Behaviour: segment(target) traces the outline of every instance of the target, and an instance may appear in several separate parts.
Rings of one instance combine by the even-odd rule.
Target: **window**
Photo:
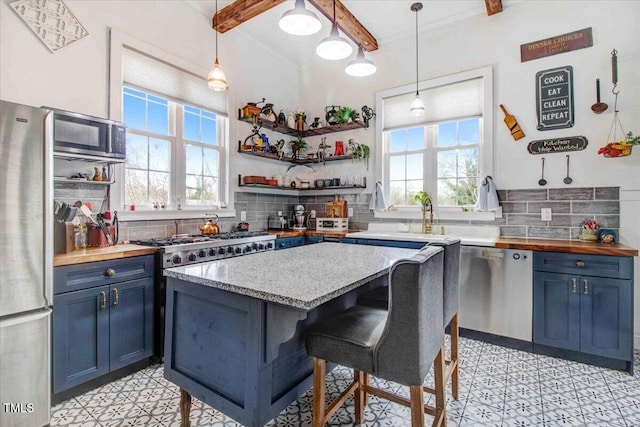
[[[228,205],[228,183],[226,167],[228,143],[227,106],[227,92],[214,92],[208,88],[206,79],[207,71],[143,42],[112,30],[111,35],[111,117],[120,117],[127,127],[127,162],[119,169],[116,189],[112,194],[112,202],[119,206],[151,207],[155,204],[167,206],[168,210],[182,208],[213,208]]]
[[[435,205],[440,208],[476,205],[478,183],[484,175],[491,174],[492,162],[491,131],[485,127],[491,91],[491,71],[489,67],[422,83],[421,96],[426,105],[427,115],[417,118],[409,114],[409,105],[415,96],[415,89],[406,87],[378,93],[378,109],[383,112],[382,129],[382,166],[380,171],[388,194],[388,203],[398,206],[418,206],[414,198],[418,191],[424,190],[432,196]]]
[[[206,111],[192,106],[184,105],[128,87],[123,87],[123,118],[128,127],[127,140],[127,161],[125,165],[125,205],[150,206],[154,203],[179,204],[189,206],[210,206],[220,202],[220,160],[223,156],[222,147],[218,142],[217,124],[218,118],[215,113]],[[173,157],[184,160],[185,172],[183,178],[177,175],[179,161],[172,162]],[[184,185],[171,185],[175,182],[184,182]],[[175,132],[176,126],[181,131]],[[172,180],[172,171],[175,176]]]

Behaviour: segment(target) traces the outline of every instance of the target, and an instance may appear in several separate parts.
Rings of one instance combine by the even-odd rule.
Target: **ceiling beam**
[[[224,33],[260,14],[284,2],[286,0],[237,0],[232,3],[221,10],[217,14],[212,17],[212,26],[214,30]],[[220,25],[216,24],[220,21]]]
[[[494,14],[497,13],[502,12],[503,8],[502,7],[502,0],[485,0],[486,10],[487,8],[487,13],[489,16]]]
[[[340,0],[335,0],[336,16],[336,21],[340,29],[359,46],[362,46],[365,51],[373,51],[378,49],[378,44],[375,38],[344,5]],[[314,6],[331,21],[333,21],[333,0],[308,0],[308,2]]]

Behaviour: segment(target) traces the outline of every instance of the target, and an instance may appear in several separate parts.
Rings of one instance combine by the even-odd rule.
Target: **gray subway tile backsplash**
[[[511,202],[516,201],[547,200],[548,200],[548,193],[546,189],[525,189],[521,190],[506,190],[506,197],[505,201]]]
[[[619,200],[612,201],[592,201],[588,202],[574,201],[571,202],[572,206],[572,213],[595,214],[619,214],[620,208],[619,204]]]
[[[600,187],[595,189],[595,200],[619,200],[619,187]]]
[[[527,213],[540,213],[542,208],[548,208],[552,209],[552,214],[553,212],[562,213],[571,213],[571,201],[528,201],[528,206]]]
[[[564,188],[562,189],[549,189],[549,200],[594,200],[594,188]]]

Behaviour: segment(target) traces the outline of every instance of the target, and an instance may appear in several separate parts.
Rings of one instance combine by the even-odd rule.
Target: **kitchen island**
[[[246,426],[262,426],[310,388],[312,383],[312,359],[305,353],[304,332],[316,322],[356,304],[358,294],[386,283],[389,268],[396,260],[412,256],[417,250],[372,246],[350,245],[326,242],[279,251],[262,252],[248,256],[168,269],[166,317],[165,378],[182,388],[181,413],[184,426],[188,420],[191,394]]]

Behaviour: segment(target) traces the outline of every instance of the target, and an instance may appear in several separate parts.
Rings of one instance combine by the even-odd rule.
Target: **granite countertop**
[[[81,250],[76,250],[72,252],[64,254],[56,254],[54,257],[54,267],[79,264],[90,262],[109,260],[152,254],[156,253],[156,248],[152,247],[130,244],[117,244],[117,245],[105,247],[88,248]]]
[[[165,270],[166,276],[225,290],[297,308],[308,310],[320,305],[361,285],[385,274],[394,261],[413,256],[418,250],[324,242],[280,251],[268,251],[235,258],[177,267]]]
[[[609,244],[598,242],[588,242],[572,240],[567,240],[514,238],[500,237],[495,243],[495,247],[500,248],[528,250],[585,254],[616,256],[638,256],[638,250],[619,243]]]

